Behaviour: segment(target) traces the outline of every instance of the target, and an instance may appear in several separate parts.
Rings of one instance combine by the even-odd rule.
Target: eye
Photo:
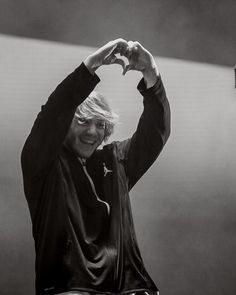
[[[90,120],[82,118],[77,118],[77,123],[81,125],[88,126],[90,124]]]
[[[96,127],[99,129],[105,129],[106,123],[103,121],[99,121],[96,123]]]

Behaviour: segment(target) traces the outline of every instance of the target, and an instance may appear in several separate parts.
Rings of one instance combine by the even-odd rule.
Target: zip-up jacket
[[[74,290],[106,294],[117,293],[129,293],[143,291],[157,291],[157,288],[145,269],[138,246],[134,228],[129,196],[129,191],[153,163],[160,153],[169,136],[170,130],[170,111],[164,88],[160,76],[154,86],[147,90],[143,79],[139,82],[138,89],[143,97],[144,108],[136,130],[132,137],[124,141],[110,143],[95,151],[84,165],[64,144],[65,139],[77,107],[85,100],[100,80],[96,74],[92,75],[83,63],[79,67],[59,84],[39,113],[24,146],[21,157],[25,194],[28,204],[32,221],[36,255],[36,295],[54,294]]]

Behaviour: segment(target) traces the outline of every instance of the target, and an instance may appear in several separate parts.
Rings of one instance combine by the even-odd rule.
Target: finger
[[[129,61],[129,64],[136,64],[138,60],[139,56],[138,48],[134,46],[133,46],[130,48],[129,49],[128,57],[127,57]]]
[[[125,69],[125,64],[124,60],[116,58],[116,59],[112,61],[112,64],[118,64],[122,66],[123,70]]]
[[[136,69],[133,67],[135,66],[128,64],[130,65],[126,65],[124,69],[122,74],[125,75],[128,71]]]
[[[118,44],[118,45],[121,44],[127,44],[127,41],[125,39],[121,38],[118,38],[112,41],[111,42],[111,43]]]
[[[125,66],[125,68],[123,70],[122,75],[125,75],[130,69],[130,65],[129,65]]]
[[[137,51],[141,53],[142,52],[149,54],[151,53],[145,48],[137,41],[135,41],[134,44],[137,49]]]
[[[127,58],[130,59],[131,57],[134,44],[134,42],[132,41],[128,41],[128,47]]]
[[[119,53],[121,56],[125,56],[125,54],[128,48],[128,45],[126,41],[125,40],[125,44],[124,42],[119,43],[116,48],[113,52],[115,54]]]
[[[132,54],[132,47],[129,46],[127,52],[127,56],[126,56],[129,60],[131,58]]]
[[[134,41],[129,41],[128,44],[129,46],[129,50],[127,58],[130,60],[134,60],[137,59],[138,55],[138,53],[140,46],[139,48],[139,43],[137,41],[133,42]]]
[[[114,55],[113,54],[109,56],[109,57],[105,59],[103,63],[108,65],[109,64],[117,64],[121,65],[124,70],[125,66],[125,61],[121,59],[119,59]]]
[[[137,41],[132,42],[134,43],[134,47],[135,47],[139,48],[143,46]]]
[[[126,54],[126,50],[127,52],[128,45],[126,46],[117,46],[117,48],[112,52],[115,54],[120,54],[121,56],[125,56]]]
[[[116,40],[116,44],[118,45],[118,49],[119,48],[122,50],[126,49],[128,45],[126,40],[125,40],[121,38],[120,38]]]
[[[132,48],[127,47],[122,53],[121,55],[127,58],[128,59],[130,59],[132,54],[131,49]]]
[[[118,53],[122,55],[124,55],[125,51],[126,51],[128,46],[127,41],[121,38],[120,38],[109,42],[106,46],[107,46],[107,50],[108,50],[106,55],[105,58],[106,59],[109,55]]]
[[[134,49],[135,48],[136,48],[138,44],[137,43],[139,42],[135,41],[137,42],[129,41],[128,44],[130,50],[133,51]]]
[[[134,42],[130,40],[129,42],[128,40],[128,46],[131,48],[132,47]]]
[[[114,46],[110,46],[108,51],[105,57],[104,58],[105,61],[109,56],[113,54],[117,47],[117,44],[112,45]]]
[[[139,52],[138,53],[139,50],[137,46],[135,45],[134,45],[131,50],[131,57],[134,61],[135,60],[138,58]]]
[[[113,54],[111,54],[105,58],[103,62],[103,64],[109,64],[113,63],[113,62],[116,58],[117,57]]]

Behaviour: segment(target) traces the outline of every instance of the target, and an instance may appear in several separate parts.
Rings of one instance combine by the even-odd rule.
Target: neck
[[[82,158],[78,156],[79,157],[77,157],[83,166],[87,165],[86,164],[86,159],[84,158]]]

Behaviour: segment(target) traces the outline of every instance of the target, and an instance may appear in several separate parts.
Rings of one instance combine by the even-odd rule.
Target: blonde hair
[[[105,130],[104,141],[106,142],[114,130],[114,128],[118,121],[118,115],[112,111],[107,101],[104,96],[99,93],[95,91],[94,91],[90,93],[90,94],[77,108],[75,114],[76,117],[83,120],[83,119],[87,120],[88,119],[96,119],[101,120],[105,122]]]

